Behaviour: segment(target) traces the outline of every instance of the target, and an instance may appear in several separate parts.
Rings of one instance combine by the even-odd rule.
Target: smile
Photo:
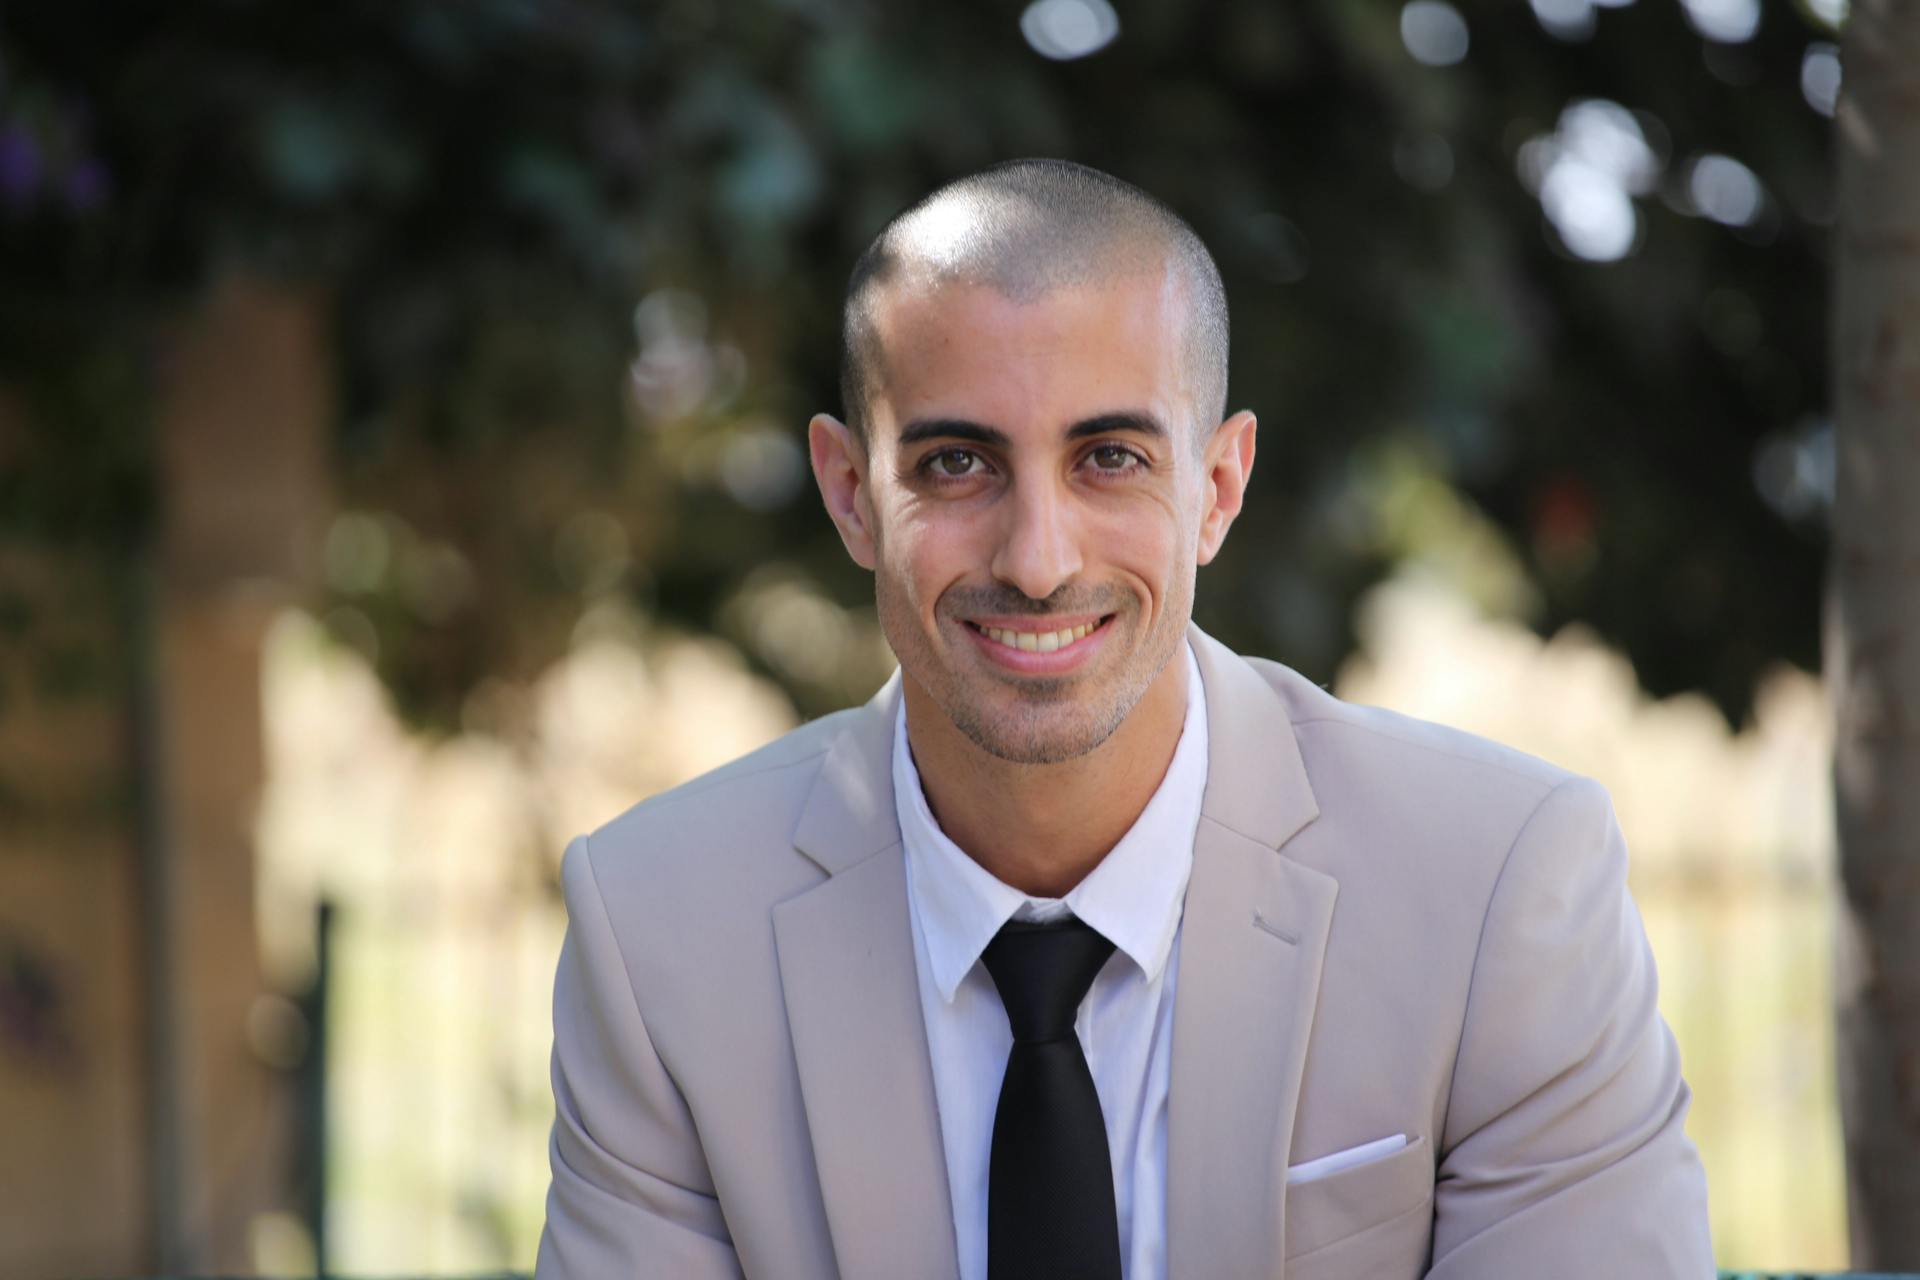
[[[1066,669],[1059,664],[1074,665],[1103,638],[1104,629],[1114,615],[1110,614],[1063,626],[1053,626],[1043,630],[1027,626],[1004,626],[990,623],[967,621],[964,625],[973,633],[989,655],[1020,670],[1038,672]]]
[[[1027,652],[1053,652],[1083,638],[1103,623],[1104,619],[1091,623],[1058,630],[1041,632],[1019,631],[994,627],[976,627],[986,636],[1000,644]]]

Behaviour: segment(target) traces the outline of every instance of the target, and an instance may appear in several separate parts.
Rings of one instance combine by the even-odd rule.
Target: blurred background
[[[1343,694],[1488,733],[1600,778],[1615,796],[1688,1077],[1723,1266],[1841,1267],[1847,1254],[1830,971],[1836,897],[1827,695],[1818,677],[1820,581],[1835,474],[1825,334],[1842,0],[1005,0],[941,5],[820,0],[426,0],[87,2],[0,7],[0,1273],[26,1278],[198,1270],[394,1275],[530,1267],[544,1210],[550,985],[564,922],[554,876],[567,838],[814,715],[866,698],[892,668],[862,576],[819,511],[803,454],[806,416],[836,406],[838,301],[851,260],[886,218],[942,180],[1015,155],[1063,155],[1122,175],[1172,204],[1215,250],[1233,305],[1232,401],[1263,420],[1255,491],[1220,560],[1202,575],[1197,620],[1235,647],[1279,658]]]

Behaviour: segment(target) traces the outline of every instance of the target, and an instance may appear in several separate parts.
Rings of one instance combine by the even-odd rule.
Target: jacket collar
[[[1169,1274],[1272,1274],[1284,1256],[1285,1170],[1337,882],[1275,851],[1317,816],[1318,809],[1284,698],[1255,667],[1194,627],[1189,634],[1200,669],[1209,723],[1209,770],[1183,918],[1169,1095],[1168,1234]],[[952,1276],[957,1266],[945,1165],[917,985],[890,757],[901,679],[898,671],[834,738],[794,833],[794,844],[828,879],[774,909],[776,942],[805,1106],[838,1264],[844,1276]]]
[[[902,694],[902,675],[897,669],[864,706],[845,713],[846,727],[834,737],[792,837],[796,848],[832,876],[860,863],[900,839],[893,794],[891,752],[894,719]]]
[[[1202,815],[1266,847],[1276,849],[1319,814],[1286,704],[1264,677],[1245,659],[1193,626],[1189,634],[1199,664],[1207,703],[1210,739],[1209,774]]]

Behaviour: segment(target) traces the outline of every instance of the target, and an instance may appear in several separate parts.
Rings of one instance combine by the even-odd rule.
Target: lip
[[[1057,675],[1070,672],[1087,662],[1104,642],[1113,615],[1092,614],[1078,617],[1049,617],[1043,620],[1032,617],[965,619],[963,628],[985,657],[997,666],[1026,675]],[[1082,625],[1099,624],[1085,636],[1051,652],[1027,651],[1010,647],[988,637],[981,628],[988,627],[1010,630],[1030,631],[1039,629],[1037,623],[1054,632]]]

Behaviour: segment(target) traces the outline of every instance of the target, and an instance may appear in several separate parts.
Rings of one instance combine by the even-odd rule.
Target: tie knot
[[[1114,949],[1113,943],[1076,917],[1044,924],[1009,921],[982,952],[982,960],[1001,997],[1016,1043],[1035,1043],[1061,1039],[1072,1034],[1076,1012],[1099,971]]]

